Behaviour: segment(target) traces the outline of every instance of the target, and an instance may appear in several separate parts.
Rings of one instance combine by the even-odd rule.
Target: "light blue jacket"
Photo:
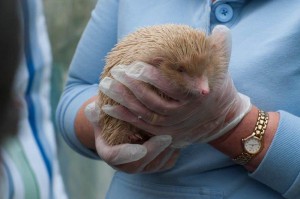
[[[300,0],[239,0],[215,1],[213,5],[209,0],[166,0],[162,1],[146,0],[100,0],[92,14],[92,17],[83,35],[71,64],[68,81],[57,111],[57,124],[67,143],[77,151],[87,156],[97,158],[93,153],[82,146],[74,134],[74,120],[76,113],[83,102],[92,96],[97,94],[99,76],[105,64],[104,60],[105,56],[118,41],[129,33],[141,27],[155,24],[172,23],[187,24],[196,28],[203,29],[209,32],[216,24],[224,24],[231,28],[233,42],[230,72],[238,90],[251,98],[252,103],[266,111],[280,111],[280,122],[276,135],[270,148],[265,157],[255,172],[249,173],[242,167],[237,165],[225,155],[206,144],[195,144],[183,150],[175,167],[167,172],[152,174],[143,174],[131,175],[120,172],[116,172],[106,198],[113,199],[154,199],[161,198],[184,199],[204,198],[217,199],[221,198],[240,199],[276,199],[283,198],[296,199],[300,198],[300,68]]]

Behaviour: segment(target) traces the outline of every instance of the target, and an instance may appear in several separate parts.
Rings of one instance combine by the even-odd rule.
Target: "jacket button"
[[[217,6],[215,10],[215,14],[216,18],[219,22],[225,23],[229,21],[233,18],[233,10],[231,6],[227,4],[221,4]]]

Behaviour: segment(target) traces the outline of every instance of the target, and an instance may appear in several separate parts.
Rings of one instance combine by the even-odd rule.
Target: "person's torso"
[[[232,77],[238,90],[251,98],[252,103],[267,111],[271,110],[275,111],[279,109],[285,110],[300,115],[300,106],[294,106],[299,103],[300,93],[300,65],[298,57],[300,53],[300,16],[297,12],[300,8],[300,2],[294,1],[249,1],[239,0],[217,1],[212,5],[209,0],[205,1],[191,0],[187,2],[180,0],[155,2],[146,0],[120,0],[118,10],[118,40],[140,27],[152,25],[170,23],[185,24],[209,32],[215,25],[224,24],[231,28],[232,34],[232,56],[229,68]],[[283,198],[279,194],[249,177],[245,169],[235,164],[227,157],[206,144],[195,144],[182,150],[181,155],[175,167],[168,171],[155,174],[143,174],[133,175],[117,172],[106,198],[116,198],[121,192],[124,199],[128,197],[133,198],[181,198],[210,198],[253,199],[253,194],[260,195],[260,199]],[[229,19],[219,9],[225,3],[232,8],[233,14]]]

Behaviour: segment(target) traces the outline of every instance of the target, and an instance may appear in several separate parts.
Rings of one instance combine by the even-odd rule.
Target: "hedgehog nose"
[[[201,94],[205,96],[209,94],[209,89],[203,89],[201,92]]]
[[[196,87],[200,94],[204,96],[208,95],[210,91],[209,86],[208,80],[207,76],[203,75],[199,78],[197,78],[196,83]]]

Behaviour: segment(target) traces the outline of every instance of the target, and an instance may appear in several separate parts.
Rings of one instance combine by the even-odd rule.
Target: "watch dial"
[[[245,141],[244,146],[246,151],[251,154],[255,154],[259,152],[261,148],[261,143],[259,139],[255,137],[251,137],[246,140]]]

